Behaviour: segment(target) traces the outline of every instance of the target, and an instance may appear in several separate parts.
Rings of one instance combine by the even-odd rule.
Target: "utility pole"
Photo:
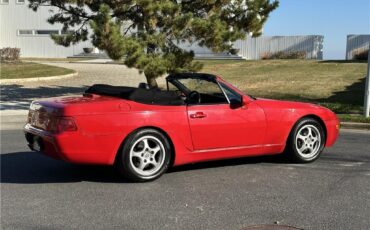
[[[368,58],[368,64],[366,80],[365,87],[364,104],[364,115],[365,117],[369,117],[370,103],[370,45],[369,43]]]

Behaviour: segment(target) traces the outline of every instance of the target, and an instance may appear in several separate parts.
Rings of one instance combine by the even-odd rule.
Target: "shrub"
[[[306,57],[306,52],[304,51],[281,51],[274,53],[269,53],[269,52],[261,54],[261,59],[265,60],[270,59],[305,59]]]
[[[363,50],[361,51],[355,51],[353,57],[354,60],[368,60],[368,54],[369,50]]]
[[[260,57],[261,57],[262,60],[264,60],[273,59],[271,58],[272,54],[268,52],[264,52],[266,53],[262,53]]]
[[[240,49],[233,48],[229,50],[229,53],[232,55],[237,55],[239,53]]]
[[[0,52],[1,62],[18,62],[20,57],[20,48],[15,48],[8,47],[0,49]]]

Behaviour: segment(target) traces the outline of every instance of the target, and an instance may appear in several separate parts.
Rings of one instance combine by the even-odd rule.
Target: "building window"
[[[59,30],[35,30],[35,33],[33,34],[38,35],[48,35],[55,34],[59,34]]]
[[[0,0],[0,4],[9,4],[9,0]]]
[[[75,31],[72,30],[69,30],[64,32],[61,30],[32,30],[24,29],[20,29],[18,30],[17,31],[17,35],[20,36],[47,36],[45,37],[52,35],[50,34],[63,35],[71,34]]]
[[[74,30],[69,30],[65,31],[61,30],[61,34],[64,35],[73,34],[74,32]]]
[[[20,36],[29,35],[33,35],[33,30],[18,30],[18,33],[16,33]]]
[[[25,0],[16,0],[16,3],[19,4],[25,4]]]

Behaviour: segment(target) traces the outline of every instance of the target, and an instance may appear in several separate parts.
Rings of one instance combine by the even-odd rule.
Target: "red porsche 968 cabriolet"
[[[167,85],[166,89],[152,89],[142,82],[137,88],[105,85],[92,85],[82,96],[61,97],[31,102],[27,123],[24,128],[27,141],[30,148],[52,157],[74,163],[115,165],[126,178],[136,181],[148,181],[160,177],[169,167],[196,162],[251,156],[279,154],[283,153],[293,161],[299,163],[311,162],[317,159],[325,147],[331,147],[337,139],[339,128],[339,122],[335,114],[326,108],[313,104],[255,98],[245,94],[219,77],[209,74],[194,73],[170,74],[166,79]]]

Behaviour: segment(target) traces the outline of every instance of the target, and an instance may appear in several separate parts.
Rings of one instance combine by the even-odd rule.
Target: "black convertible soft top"
[[[159,89],[147,89],[131,87],[123,86],[115,86],[103,84],[95,84],[87,89],[84,93],[103,95],[121,98],[137,102],[146,104],[163,105],[183,105],[184,102],[179,95],[174,92],[170,91],[163,91]]]
[[[209,81],[216,81],[216,76],[211,74],[203,73],[178,73],[174,74],[170,74],[166,79],[170,81],[176,79],[185,79],[189,78],[196,79],[201,79]]]

